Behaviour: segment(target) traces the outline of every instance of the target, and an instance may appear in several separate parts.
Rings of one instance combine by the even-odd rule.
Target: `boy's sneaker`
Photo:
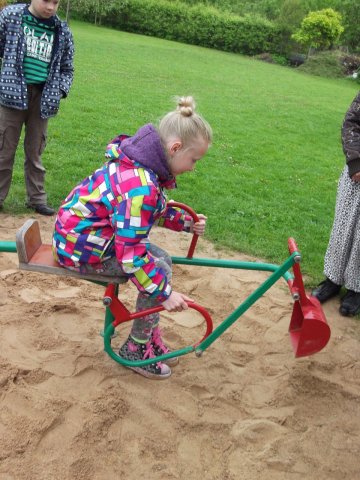
[[[331,281],[331,280],[327,278],[317,286],[312,292],[312,296],[316,297],[319,301],[321,303],[323,303],[331,298],[335,296],[339,293],[341,289],[341,285],[338,285]]]
[[[360,293],[350,290],[349,289],[342,299],[339,311],[340,311],[341,315],[346,316],[354,316],[360,313]]]
[[[159,327],[155,327],[152,332],[152,335],[151,340],[154,350],[155,356],[158,356],[166,354],[171,352],[171,350],[163,343],[161,335],[161,331]],[[163,362],[170,366],[176,366],[179,362],[179,358],[177,357],[173,357],[165,360]]]
[[[119,351],[119,355],[126,360],[135,361],[145,360],[149,358],[156,358],[151,340],[144,344],[136,342],[130,335]],[[157,362],[140,367],[127,367],[144,376],[145,377],[153,379],[167,379],[171,374],[171,370],[169,366],[161,362]]]

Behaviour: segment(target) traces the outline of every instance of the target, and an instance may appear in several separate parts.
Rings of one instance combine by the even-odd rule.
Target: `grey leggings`
[[[152,334],[152,330],[158,325],[160,317],[158,313],[154,313],[133,321],[132,328],[130,333],[132,337],[143,342],[149,340]],[[164,250],[151,243],[148,250],[155,260],[155,264],[165,272],[168,281],[170,284],[172,277],[172,264],[171,257]],[[102,263],[102,274],[117,277],[124,275],[115,256]],[[140,311],[154,306],[158,306],[159,302],[145,294],[139,293],[137,298],[136,307],[136,311]],[[82,272],[93,273],[99,270],[92,268],[92,264],[84,264],[81,269]]]

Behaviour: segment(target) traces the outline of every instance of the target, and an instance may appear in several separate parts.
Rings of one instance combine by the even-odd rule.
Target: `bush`
[[[306,59],[306,57],[304,54],[298,53],[290,53],[288,56],[288,61],[291,66],[297,67],[305,63]]]
[[[353,74],[360,64],[360,58],[353,55],[349,55],[336,49],[332,51],[320,52],[315,54],[308,58],[304,64],[298,67],[300,70],[314,75],[331,78],[339,78]],[[349,66],[350,62],[354,67],[354,71]],[[358,61],[354,61],[356,57]],[[351,58],[351,63],[349,59],[349,58]]]
[[[289,64],[289,62],[286,56],[278,54],[272,54],[272,56],[274,63],[279,64],[277,65],[288,66]]]
[[[360,56],[357,55],[344,53],[340,56],[340,60],[343,67],[343,70],[346,75],[352,75],[357,72],[360,68]]]
[[[284,66],[288,66],[289,62],[286,56],[280,55],[281,54],[261,53],[263,54],[256,55],[255,58],[262,61],[273,64],[276,64]]]
[[[226,51],[250,55],[270,51],[279,53],[280,37],[280,28],[264,18],[253,16],[240,17],[225,12],[221,12],[212,7],[201,5],[189,6],[179,1],[153,0],[109,0],[105,2],[99,2],[95,0],[78,0],[72,6],[72,12],[77,18],[88,21],[101,20],[102,24],[125,31],[157,37]]]
[[[300,29],[292,35],[292,38],[301,44],[309,47],[320,48],[328,48],[333,46],[338,40],[344,29],[341,23],[342,18],[341,14],[330,8],[310,12],[302,21]]]

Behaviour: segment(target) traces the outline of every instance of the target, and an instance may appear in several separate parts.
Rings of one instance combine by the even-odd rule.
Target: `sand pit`
[[[104,351],[99,332],[103,326],[102,287],[71,278],[64,278],[17,270],[17,254],[0,252],[0,479],[5,480],[134,480],[150,478],[154,480],[192,479],[219,480],[353,480],[360,478],[360,320],[340,317],[336,299],[325,305],[324,310],[332,330],[330,342],[323,351],[311,357],[295,360],[287,332],[292,310],[292,301],[286,284],[280,280],[199,358],[192,354],[182,357],[169,380],[159,382],[148,380],[114,362]],[[261,272],[180,266],[174,266],[174,286],[208,309],[216,326],[269,275]],[[182,348],[200,339],[204,330],[201,317],[187,314],[163,314],[162,326],[167,343],[175,348]],[[152,236],[153,241],[165,247],[172,255],[185,255],[188,237],[157,229]],[[25,217],[14,217],[1,213],[0,240],[15,240],[16,229],[25,221]],[[209,258],[246,258],[217,251],[201,238],[196,255]],[[136,296],[136,288],[130,284],[123,287],[121,296],[131,310]],[[45,241],[50,242],[53,219],[37,216]],[[121,326],[119,342],[125,338],[127,327]]]

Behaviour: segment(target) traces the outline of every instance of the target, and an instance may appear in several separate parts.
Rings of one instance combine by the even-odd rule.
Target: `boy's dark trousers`
[[[42,164],[41,156],[46,145],[47,131],[48,120],[40,118],[40,105],[42,90],[42,85],[28,85],[28,110],[19,110],[6,107],[0,105],[0,206],[8,195],[12,178],[12,174],[16,151],[19,141],[23,125],[25,124],[24,151],[25,152],[24,171],[28,205],[42,205],[47,204],[47,196],[44,189],[45,169]]]

